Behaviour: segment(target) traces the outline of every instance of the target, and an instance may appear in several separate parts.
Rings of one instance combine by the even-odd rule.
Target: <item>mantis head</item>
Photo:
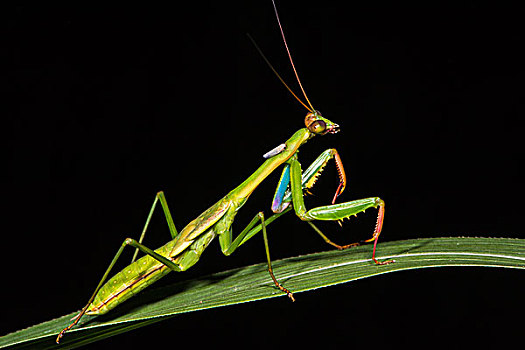
[[[319,111],[315,110],[307,114],[305,118],[305,124],[308,130],[314,134],[319,135],[324,135],[328,133],[334,134],[339,132],[339,124],[334,123],[327,119],[322,117]]]

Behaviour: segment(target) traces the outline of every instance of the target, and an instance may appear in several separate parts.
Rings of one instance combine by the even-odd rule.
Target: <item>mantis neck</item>
[[[236,188],[229,193],[228,197],[235,199],[239,202],[246,200],[253,191],[258,187],[261,182],[277,168],[284,163],[296,153],[299,147],[314,135],[305,128],[303,128],[294,133],[285,143],[286,147],[282,152],[266,160],[255,172]]]

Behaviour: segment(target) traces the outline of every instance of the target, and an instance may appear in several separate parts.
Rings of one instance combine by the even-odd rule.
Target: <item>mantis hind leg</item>
[[[59,343],[64,334],[77,324],[86,312],[98,293],[102,286],[103,286],[109,275],[109,274],[126,246],[130,246],[134,247],[158,261],[169,267],[171,269],[175,271],[181,271],[180,267],[169,259],[157,253],[151,249],[145,246],[133,239],[127,237],[124,241],[114,257],[92,295],[85,306],[70,325],[62,330],[56,338],[56,342]]]
[[[107,279],[110,272],[127,245],[137,248],[136,249],[132,259],[132,263],[135,261],[139,250],[167,266],[174,271],[181,271],[180,267],[167,258],[142,245],[143,240],[150,221],[158,201],[161,203],[168,225],[172,238],[175,238],[178,234],[176,229],[163,192],[161,191],[156,194],[155,199],[149,213],[139,241],[129,238],[128,238],[123,242],[106,271],[87,304],[75,318],[71,324],[60,332],[56,339],[57,344],[65,333],[78,323],[82,317],[86,312],[104,283]]]
[[[159,191],[156,195],[152,206],[149,213],[144,227],[140,237],[138,243],[142,243],[144,238],[151,219],[153,214],[156,207],[157,202],[160,201],[161,205],[162,206],[172,239],[174,239],[177,237],[178,233],[175,226],[164,195],[163,191]],[[138,247],[134,253],[131,262],[132,264],[136,259],[139,251]]]

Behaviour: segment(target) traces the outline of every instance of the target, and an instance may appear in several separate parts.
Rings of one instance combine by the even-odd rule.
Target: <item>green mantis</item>
[[[312,221],[339,221],[364,211],[369,208],[378,208],[378,216],[372,237],[364,242],[374,241],[372,259],[378,266],[392,261],[378,261],[375,256],[377,241],[382,229],[385,207],[384,201],[377,197],[372,197],[343,203],[335,204],[337,197],[344,191],[346,184],[346,176],[339,153],[334,149],[329,149],[324,152],[303,172],[298,159],[298,149],[308,141],[318,136],[334,134],[339,132],[339,125],[325,118],[313,108],[304,91],[294,66],[274,2],[274,8],[284,43],[297,79],[307,103],[303,102],[285,85],[299,102],[309,110],[304,121],[305,127],[298,130],[285,142],[264,155],[266,159],[260,167],[242,183],[192,221],[179,232],[175,226],[163,192],[157,192],[139,241],[129,238],[125,239],[110,264],[87,304],[75,318],[71,324],[60,332],[56,339],[57,344],[65,333],[78,323],[83,315],[98,315],[106,313],[172,271],[185,271],[195,264],[213,239],[218,238],[222,253],[229,256],[240,246],[262,230],[269,274],[276,287],[294,301],[293,293],[279,283],[272,270],[267,233],[267,226],[284,214],[293,210],[300,219],[306,222],[328,243],[339,249],[345,249],[360,244],[339,245],[331,241]],[[262,211],[255,215],[251,221],[239,234],[234,237],[232,226],[235,217],[240,208],[244,205],[251,194],[265,178],[282,165],[283,169],[272,203],[273,215],[266,219]],[[338,171],[339,185],[330,205],[323,206],[307,210],[302,193],[311,189],[327,164],[333,158]],[[168,225],[172,240],[156,250],[144,246],[142,242],[153,214],[159,201]],[[127,245],[136,248],[132,263],[112,277],[108,279],[110,272]],[[138,250],[146,255],[137,260]],[[282,82],[281,78],[276,72],[263,55],[263,57]]]

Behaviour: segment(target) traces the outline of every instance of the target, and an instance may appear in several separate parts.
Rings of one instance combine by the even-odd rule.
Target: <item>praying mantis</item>
[[[124,240],[86,305],[67,327],[58,334],[55,342],[59,343],[64,334],[76,325],[84,315],[98,315],[105,314],[172,271],[180,272],[188,269],[198,262],[201,255],[214,238],[218,238],[222,253],[227,256],[258,233],[262,231],[269,274],[276,288],[286,294],[291,300],[295,301],[293,293],[282,285],[275,276],[272,268],[266,227],[281,216],[293,210],[298,217],[309,224],[327,243],[341,250],[359,245],[359,243],[340,245],[331,241],[312,221],[339,221],[356,215],[370,208],[378,208],[376,224],[372,237],[364,242],[374,242],[372,257],[373,262],[378,265],[388,264],[394,261],[379,261],[375,258],[377,241],[382,230],[385,207],[384,201],[378,197],[373,197],[335,204],[336,200],[346,187],[346,176],[341,158],[337,150],[333,148],[325,151],[303,172],[298,159],[298,149],[309,140],[319,136],[335,134],[340,131],[339,125],[322,116],[320,112],[314,109],[303,88],[293,62],[275,4],[272,0],[276,17],[290,62],[306,102],[304,102],[288,87],[251,38],[253,43],[268,65],[290,92],[308,111],[304,121],[305,127],[298,130],[285,142],[263,155],[265,161],[251,176],[191,222],[179,232],[176,228],[163,191],[157,192],[139,240],[128,238]],[[261,182],[282,165],[283,169],[273,199],[271,209],[274,214],[266,219],[262,211],[256,214],[249,224],[234,238],[232,227],[235,216]],[[308,191],[313,187],[330,159],[334,159],[338,174],[339,184],[331,204],[307,210],[304,202],[303,193]],[[147,229],[159,201],[163,210],[172,240],[156,250],[151,249],[142,244]],[[126,247],[135,247],[133,262],[108,280],[111,271]],[[146,255],[137,259],[139,250]]]

